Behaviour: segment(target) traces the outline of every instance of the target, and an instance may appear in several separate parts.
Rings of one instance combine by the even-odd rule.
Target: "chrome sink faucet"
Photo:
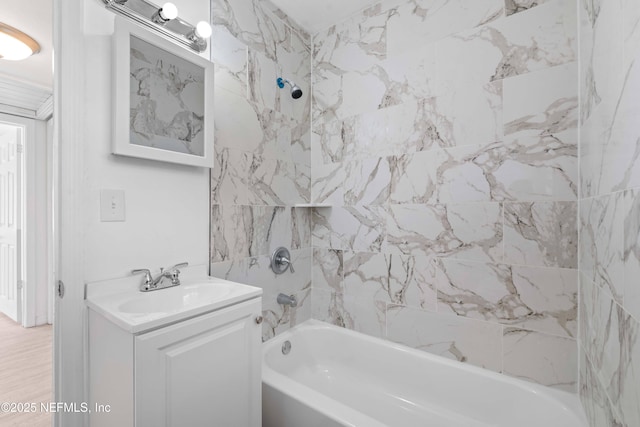
[[[188,266],[188,262],[184,262],[167,269],[160,268],[160,275],[154,279],[149,269],[136,269],[132,270],[132,274],[145,274],[144,279],[139,288],[141,292],[146,292],[163,289],[180,285],[180,280],[179,278],[180,272],[179,268],[182,268]]]

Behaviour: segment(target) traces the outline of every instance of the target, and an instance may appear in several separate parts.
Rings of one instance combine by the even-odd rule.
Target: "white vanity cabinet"
[[[208,426],[257,427],[261,426],[261,300],[259,296],[167,325],[138,332],[129,332],[89,306],[89,339],[90,427],[96,427],[204,427]]]
[[[259,426],[261,421],[261,354],[260,347],[261,327],[254,321],[260,314],[260,303],[241,304],[135,337],[135,418],[137,427],[150,427]]]

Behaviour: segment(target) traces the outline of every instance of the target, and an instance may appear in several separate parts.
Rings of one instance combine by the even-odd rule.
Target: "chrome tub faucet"
[[[294,308],[298,305],[297,299],[295,295],[288,295],[281,293],[277,296],[277,302],[282,305],[289,306],[293,308]]]

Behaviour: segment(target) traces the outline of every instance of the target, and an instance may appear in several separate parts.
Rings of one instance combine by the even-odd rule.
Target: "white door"
[[[261,299],[256,299],[135,337],[135,426],[140,427],[259,427],[261,423],[261,326],[255,319],[261,312]]]
[[[17,322],[21,323],[22,294],[21,289],[21,198],[21,156],[23,144],[24,130],[21,126],[0,122],[0,311]]]

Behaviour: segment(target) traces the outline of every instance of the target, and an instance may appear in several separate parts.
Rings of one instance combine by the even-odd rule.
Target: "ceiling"
[[[355,13],[369,6],[380,2],[380,0],[270,0],[292,19],[312,35],[318,32],[344,20]]]
[[[41,52],[22,61],[16,61],[0,60],[0,75],[31,84],[50,91],[53,85],[53,29],[53,0],[0,0],[0,21],[6,24],[16,28],[32,37],[41,45]]]

